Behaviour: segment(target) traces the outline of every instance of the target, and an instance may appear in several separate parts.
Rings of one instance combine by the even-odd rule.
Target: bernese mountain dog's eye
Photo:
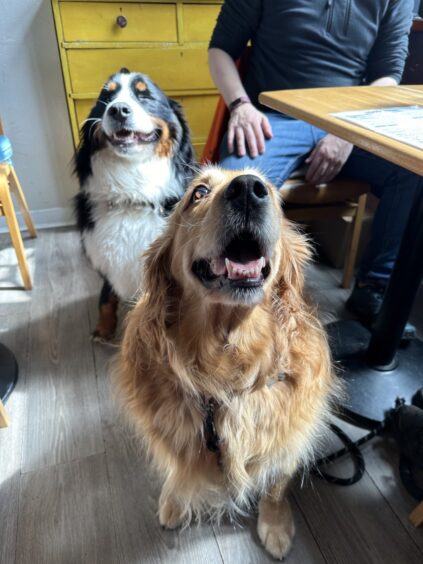
[[[206,197],[207,197],[210,192],[209,188],[207,186],[203,185],[198,185],[193,191],[191,197],[191,203],[194,203]]]

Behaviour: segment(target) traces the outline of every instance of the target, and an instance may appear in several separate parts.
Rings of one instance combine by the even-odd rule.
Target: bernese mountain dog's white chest
[[[170,160],[153,156],[139,162],[132,162],[127,159],[118,157],[106,149],[97,153],[92,160],[93,175],[89,179],[86,186],[93,208],[91,213],[95,228],[83,231],[82,236],[86,252],[94,267],[106,277],[120,297],[127,300],[135,299],[141,286],[143,277],[143,253],[162,231],[166,222],[162,204],[165,199],[171,197],[179,200],[184,188],[178,183]]]
[[[104,274],[112,285],[118,295],[125,300],[135,299],[141,286],[143,278],[143,260],[142,255],[151,243],[162,231],[166,222],[165,218],[158,215],[157,211],[147,207],[139,209],[133,207],[125,209],[117,207],[106,212],[98,218],[94,229],[82,234],[85,250],[95,269]]]

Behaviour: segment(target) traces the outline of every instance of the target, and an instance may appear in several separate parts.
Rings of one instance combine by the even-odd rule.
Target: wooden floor
[[[81,253],[77,234],[70,230],[43,231],[37,240],[26,242],[35,284],[32,293],[14,289],[20,282],[13,254],[2,237],[0,245],[0,339],[16,353],[20,368],[19,382],[6,406],[12,421],[11,427],[0,431],[0,564],[45,564],[225,563],[240,564],[272,562],[257,542],[254,517],[243,521],[242,526],[230,524],[194,526],[182,532],[165,532],[160,528],[156,515],[159,485],[157,477],[150,472],[132,436],[120,421],[108,387],[107,366],[116,348],[92,343],[89,337],[96,319],[96,305],[100,283]],[[423,529],[413,529],[406,518],[416,504],[398,482],[396,453],[392,445],[376,440],[364,448],[368,469],[361,482],[349,488],[336,487],[317,480],[294,483],[291,496],[297,527],[297,534],[293,550],[287,559],[288,564],[412,564],[423,563]],[[324,319],[335,319],[342,309],[347,292],[339,289],[339,272],[315,265],[309,272],[309,286],[317,301]],[[338,473],[349,471],[348,461],[337,465]],[[362,432],[350,427],[351,435],[357,436]]]

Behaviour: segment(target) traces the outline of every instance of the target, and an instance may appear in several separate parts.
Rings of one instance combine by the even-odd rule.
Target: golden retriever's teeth
[[[263,267],[265,265],[265,261],[264,257],[262,257],[256,261],[251,261],[246,264],[234,262],[227,258],[225,258],[225,263],[228,274],[228,278],[233,280],[251,278],[259,278]]]
[[[225,263],[227,273],[228,271],[228,276],[231,269],[231,264],[228,258],[225,258]]]
[[[212,259],[210,262],[210,267],[213,273],[218,276],[225,274],[227,269],[226,262],[222,258],[218,258],[216,259]]]

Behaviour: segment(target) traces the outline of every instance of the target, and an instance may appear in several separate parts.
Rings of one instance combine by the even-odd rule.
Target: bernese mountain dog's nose
[[[124,121],[131,115],[132,111],[129,105],[125,103],[116,103],[112,105],[111,105],[108,110],[108,114],[115,119],[120,121],[122,122]]]
[[[231,181],[224,193],[224,197],[228,205],[233,209],[240,212],[244,212],[248,209],[251,209],[263,207],[268,202],[268,189],[261,179],[254,175],[248,174],[238,176]]]

